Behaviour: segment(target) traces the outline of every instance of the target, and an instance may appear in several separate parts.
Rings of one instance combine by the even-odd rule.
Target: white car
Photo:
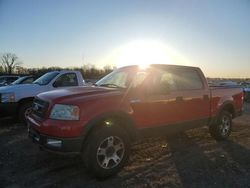
[[[32,103],[35,96],[40,93],[67,87],[83,86],[85,83],[81,74],[79,71],[53,71],[45,74],[36,80],[31,84],[22,84],[6,86],[0,88],[0,117],[10,116],[17,115],[20,121],[25,122],[27,117],[31,111],[32,107]]]

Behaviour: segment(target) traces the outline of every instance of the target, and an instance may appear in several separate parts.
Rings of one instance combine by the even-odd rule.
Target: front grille
[[[38,116],[42,118],[46,116],[45,115],[48,109],[49,103],[38,98],[35,98],[33,102],[32,109],[33,113]]]

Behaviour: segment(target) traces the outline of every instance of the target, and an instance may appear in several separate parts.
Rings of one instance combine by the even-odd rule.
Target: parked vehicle
[[[29,84],[33,83],[36,79],[36,77],[34,76],[23,76],[19,78],[10,84],[10,85],[25,84]]]
[[[244,100],[248,102],[250,101],[250,83],[248,82],[243,82],[242,84],[241,82],[242,89],[243,87],[244,96]]]
[[[0,76],[0,88],[2,86],[6,86],[10,84],[19,78],[19,76],[16,76],[8,75],[6,76]]]
[[[130,146],[134,141],[142,136],[150,136],[168,134],[188,129],[205,125],[209,125],[209,129],[212,136],[217,140],[222,140],[227,138],[230,134],[232,126],[232,119],[241,114],[243,107],[243,93],[241,88],[237,87],[215,87],[209,88],[206,80],[203,74],[199,68],[193,67],[169,65],[152,65],[146,69],[141,69],[137,66],[130,66],[118,69],[98,81],[95,86],[82,88],[72,88],[42,93],[35,98],[33,105],[33,112],[28,118],[29,135],[31,139],[41,147],[48,150],[66,153],[75,152],[81,154],[87,168],[91,172],[97,177],[104,178],[112,175],[118,172],[124,165],[129,156],[130,150]]]
[[[244,97],[245,101],[249,102],[250,100],[250,88],[245,88],[243,89],[244,93]]]
[[[84,82],[81,73],[78,71],[54,71],[47,73],[42,76],[36,80],[31,84],[22,84],[12,85],[0,88],[0,100],[1,98],[0,107],[0,117],[18,115],[19,119],[25,123],[27,115],[31,112],[31,108],[34,97],[38,94],[42,92],[54,90],[61,88],[71,87],[76,86],[83,86]]]
[[[232,81],[219,81],[211,83],[208,85],[213,86],[220,86],[235,87],[240,85],[236,82]]]

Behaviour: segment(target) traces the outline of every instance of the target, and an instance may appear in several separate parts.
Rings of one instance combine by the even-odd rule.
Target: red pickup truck
[[[210,88],[202,72],[199,68],[193,67],[170,65],[164,65],[154,64],[143,70],[137,66],[131,66],[120,68],[114,71],[100,80],[94,86],[68,88],[42,93],[35,98],[33,104],[33,113],[28,117],[29,135],[32,140],[43,148],[49,150],[66,153],[73,152],[80,153],[87,167],[95,176],[103,178],[117,173],[124,165],[129,156],[130,146],[135,140],[145,135],[149,136],[167,134],[205,125],[208,125],[211,135],[217,140],[222,140],[227,138],[231,132],[232,124],[232,119],[241,114],[243,109],[243,93],[241,88],[237,88],[216,87]]]

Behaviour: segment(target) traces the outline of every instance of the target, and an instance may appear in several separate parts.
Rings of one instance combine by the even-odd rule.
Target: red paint
[[[209,88],[206,80],[203,74],[199,68],[189,67],[185,68],[195,69],[199,74],[204,86],[201,90],[185,90],[173,91],[166,94],[156,95],[149,96],[145,94],[148,86],[150,88],[150,79],[135,91],[131,92],[127,89],[120,89],[100,87],[79,87],[72,89],[65,89],[52,92],[43,93],[38,95],[39,98],[50,103],[45,118],[41,119],[32,114],[30,120],[36,122],[39,126],[33,124],[34,128],[38,130],[42,134],[59,137],[77,137],[84,134],[84,129],[87,124],[97,117],[108,112],[123,112],[129,115],[134,120],[136,128],[145,128],[182,122],[214,117],[219,113],[221,105],[225,104],[225,102],[232,103],[236,112],[241,111],[243,104],[243,93],[241,88]],[[80,121],[71,121],[53,120],[48,117],[54,104],[64,104],[77,105],[80,109]],[[125,68],[129,71],[134,72],[138,69],[132,66],[131,68]],[[176,100],[177,97],[183,97],[180,101]]]

